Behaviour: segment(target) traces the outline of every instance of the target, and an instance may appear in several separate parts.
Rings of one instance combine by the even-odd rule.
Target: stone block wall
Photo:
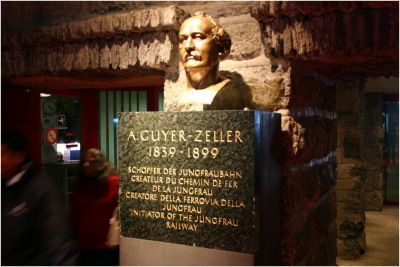
[[[376,211],[381,211],[382,209],[384,196],[383,159],[383,152],[384,132],[382,126],[382,118],[383,102],[381,93],[365,93],[365,130],[363,151],[364,157],[364,161],[366,173],[364,188],[366,202],[365,205],[365,210]]]
[[[337,81],[336,90],[337,126],[337,181],[336,189],[337,195],[337,225],[338,229],[337,233],[338,237],[337,243],[338,257],[345,259],[358,259],[366,251],[365,222],[365,195],[364,191],[365,173],[365,167],[363,161],[363,149],[365,124],[364,117],[365,112],[363,87],[364,83],[362,80],[352,80],[350,81]]]

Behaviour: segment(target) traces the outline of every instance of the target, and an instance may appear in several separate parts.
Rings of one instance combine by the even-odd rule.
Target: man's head
[[[207,14],[196,12],[193,16],[184,21],[179,32],[179,50],[182,62],[185,69],[188,72],[195,71],[193,72],[201,71],[206,75],[211,71],[218,72],[218,63],[229,54],[231,45],[231,40],[229,35],[222,27],[218,25],[212,17]]]
[[[20,133],[17,132],[13,133],[3,133],[1,136],[1,172],[2,180],[9,180],[20,171],[22,167],[29,159],[29,146],[26,137]]]

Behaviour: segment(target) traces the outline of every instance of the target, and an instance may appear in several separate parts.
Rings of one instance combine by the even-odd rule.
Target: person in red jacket
[[[105,157],[99,149],[91,148],[84,153],[81,162],[81,171],[72,194],[70,210],[73,231],[77,241],[80,252],[80,265],[119,265],[119,248],[110,248],[106,245],[108,232],[110,227],[110,218],[112,217],[114,209],[118,206],[118,194],[119,190],[118,183],[118,177],[114,168],[111,163],[107,161]]]

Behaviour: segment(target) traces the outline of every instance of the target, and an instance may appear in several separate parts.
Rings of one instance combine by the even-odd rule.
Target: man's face
[[[207,18],[198,16],[200,17],[192,17],[186,20],[181,26],[179,34],[179,50],[182,62],[185,69],[198,68],[210,68],[219,62],[218,50],[211,31],[214,26]]]
[[[25,153],[23,152],[15,152],[10,149],[9,149],[8,145],[2,144],[1,147],[1,174],[2,180],[6,181],[10,179],[20,171],[21,166],[24,161],[25,157]]]

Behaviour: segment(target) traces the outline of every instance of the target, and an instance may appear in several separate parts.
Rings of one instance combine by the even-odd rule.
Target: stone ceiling
[[[205,10],[215,16],[228,16],[249,13],[260,22],[265,55],[278,65],[280,59],[289,60],[294,64],[307,64],[332,77],[348,74],[365,77],[398,76],[399,63],[398,50],[399,29],[398,24],[398,2],[375,2],[369,1],[347,2],[294,2],[290,1],[242,2],[238,1],[230,2],[175,2],[171,1],[155,2],[132,1],[102,2],[97,1],[49,2],[30,2],[2,2],[2,57],[3,67],[10,59],[14,62],[11,70],[2,70],[3,78],[28,70],[34,73],[42,68],[48,68],[62,76],[62,71],[69,71],[69,75],[76,76],[84,69],[96,69],[91,63],[94,57],[118,52],[119,57],[111,56],[115,59],[131,58],[121,52],[131,53],[126,48],[136,46],[137,63],[112,60],[106,56],[98,61],[102,69],[110,68],[97,76],[108,77],[111,81],[119,78],[114,72],[121,69],[121,80],[125,72],[132,76],[155,75],[162,75],[164,69],[170,65],[172,55],[166,54],[156,59],[140,58],[138,50],[171,51],[163,48],[173,46],[175,41],[169,32],[175,32],[180,23],[178,10],[182,10],[187,14],[197,10]],[[139,24],[134,33],[124,30],[124,21],[129,23],[131,14]],[[146,34],[155,30],[162,32],[156,42],[146,41]],[[154,14],[148,11],[155,6],[160,7],[162,11]],[[117,44],[107,44],[107,39],[120,38]],[[41,53],[48,55],[47,59],[35,57]],[[29,54],[17,52],[30,50]],[[178,5],[178,9],[171,8],[171,5]],[[25,60],[27,56],[31,58],[29,62]],[[101,50],[108,46],[109,51]],[[140,24],[149,23],[148,27]],[[83,60],[75,61],[75,57]],[[74,58],[68,57],[75,53]]]
[[[332,75],[346,73],[369,76],[398,76],[399,60],[399,2],[369,2],[365,1],[353,2],[349,1],[335,2],[300,2],[280,1],[278,2],[260,2],[258,8],[252,10],[252,15],[260,21],[263,26],[263,40],[266,48],[265,53],[270,58],[283,58],[296,61],[305,61],[331,73]]]

